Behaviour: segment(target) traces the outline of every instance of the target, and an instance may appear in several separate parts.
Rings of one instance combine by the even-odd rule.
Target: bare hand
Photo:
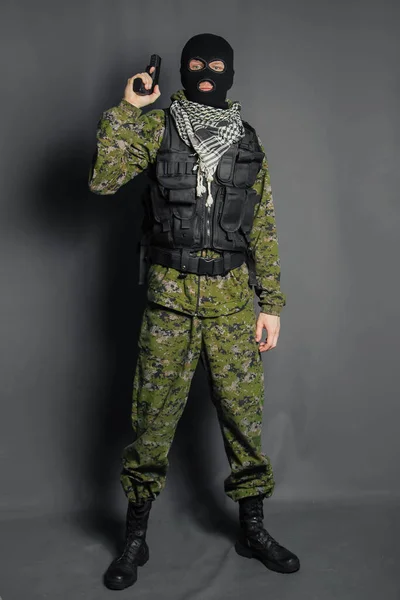
[[[256,342],[259,342],[259,348],[260,352],[267,351],[276,347],[279,335],[280,327],[280,317],[275,315],[271,315],[266,313],[261,312],[259,315],[256,326],[256,336],[255,338]],[[260,342],[261,341],[264,327],[267,333],[267,340],[264,342]]]
[[[161,93],[158,84],[156,85],[152,94],[148,95],[143,95],[136,94],[133,90],[133,83],[134,79],[138,77],[142,79],[143,82],[146,89],[150,89],[153,83],[150,74],[146,72],[136,74],[127,80],[127,84],[124,93],[124,99],[136,107],[141,108],[148,105],[153,103],[160,97]],[[151,74],[155,68],[153,65],[150,70]]]

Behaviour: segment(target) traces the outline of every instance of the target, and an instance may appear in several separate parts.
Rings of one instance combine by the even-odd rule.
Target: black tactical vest
[[[181,139],[175,126],[174,120],[167,107],[165,111],[165,130],[155,163],[151,164],[148,172],[150,183],[150,210],[148,216],[148,228],[146,234],[146,242],[149,246],[163,249],[163,254],[180,249],[192,252],[206,248],[211,248],[222,253],[247,253],[255,206],[260,201],[260,197],[252,187],[260,170],[264,155],[259,145],[255,130],[247,123],[243,121],[245,135],[238,143],[232,144],[228,150],[221,158],[211,185],[211,191],[214,201],[210,208],[206,206],[207,191],[200,197],[196,197],[197,172],[192,170],[197,161],[195,151]]]

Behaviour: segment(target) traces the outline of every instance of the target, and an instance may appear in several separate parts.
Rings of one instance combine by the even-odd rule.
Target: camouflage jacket
[[[122,99],[118,105],[103,112],[97,126],[97,148],[90,170],[88,182],[89,189],[96,194],[109,195],[116,193],[119,188],[145,169],[154,161],[162,140],[165,123],[164,110],[155,109],[143,114],[141,109]],[[150,265],[147,280],[147,296],[149,300],[188,314],[211,317],[238,312],[254,295],[248,281],[249,276],[247,264],[243,263],[241,267],[231,270],[227,275],[215,276],[186,273],[184,278],[179,278],[180,272],[171,267],[155,264]],[[280,265],[274,207],[266,156],[253,188],[261,195],[261,201],[256,205],[252,230],[250,236],[250,246],[254,252],[257,284],[255,289],[261,311],[278,316],[286,303],[286,297],[280,289]],[[196,252],[205,257],[215,257],[221,254],[209,248]],[[185,97],[183,89],[171,94],[171,100]],[[228,99],[229,107],[233,102]],[[265,152],[260,139],[261,148]]]

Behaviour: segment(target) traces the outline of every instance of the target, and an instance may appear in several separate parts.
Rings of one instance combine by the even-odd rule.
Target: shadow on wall
[[[33,218],[39,220],[38,226],[46,231],[46,236],[70,243],[94,232],[101,243],[98,274],[100,295],[93,312],[88,314],[87,326],[92,329],[90,339],[97,340],[106,356],[102,369],[90,366],[90,371],[95,373],[86,403],[75,403],[69,442],[66,447],[70,449],[66,462],[71,479],[64,484],[73,489],[77,525],[112,547],[120,547],[124,527],[125,513],[121,514],[118,505],[123,493],[119,480],[121,451],[134,437],[130,420],[132,384],[137,358],[137,341],[146,300],[146,286],[138,286],[138,271],[139,261],[137,250],[144,213],[142,202],[147,198],[148,182],[146,174],[140,174],[113,195],[103,196],[91,193],[86,186],[90,163],[87,150],[77,150],[81,145],[75,141],[52,152],[35,198]],[[210,446],[210,420],[216,419],[210,399],[204,404],[204,397],[195,407],[185,411],[174,445],[176,471],[173,477],[177,497],[185,497],[195,491],[207,506],[207,513],[198,520],[207,529],[220,523],[223,530],[230,531],[222,507],[208,485],[210,467],[213,463]],[[203,372],[204,385],[199,388],[209,394]],[[98,349],[94,348],[93,361],[99,354]],[[198,511],[191,505],[194,516],[198,517]],[[194,435],[198,443],[192,444]]]

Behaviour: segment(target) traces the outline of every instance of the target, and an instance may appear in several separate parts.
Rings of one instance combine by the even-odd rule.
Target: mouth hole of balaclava
[[[199,81],[196,88],[205,93],[213,91],[216,89],[216,85],[212,80],[208,79],[203,79]],[[209,88],[205,88],[201,87],[202,82],[203,83],[208,83],[213,87]]]

